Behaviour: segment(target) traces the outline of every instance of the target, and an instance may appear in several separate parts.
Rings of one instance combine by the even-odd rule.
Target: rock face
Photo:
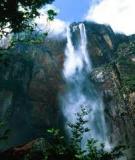
[[[94,23],[86,22],[84,22],[86,29],[88,41],[88,52],[89,50],[91,61],[92,59],[93,66],[99,66],[106,63],[110,61],[114,55],[114,49],[115,51],[117,47],[121,40],[122,41],[127,41],[128,38],[126,39],[122,37],[122,38],[116,35],[115,34],[112,30],[111,27],[103,25],[98,25]],[[73,23],[72,26],[72,39],[74,43],[74,45],[75,47],[77,42],[78,43],[77,39],[79,39],[78,36],[79,36],[78,31],[79,30],[75,30],[75,28],[78,23]]]
[[[38,137],[44,136],[45,129],[51,127],[63,127],[64,118],[61,112],[59,102],[58,100],[59,92],[64,92],[64,84],[62,72],[64,57],[64,52],[66,44],[66,38],[61,39],[47,39],[39,44],[35,43],[36,44],[19,43],[7,50],[1,50],[0,55],[0,117],[6,121],[8,126],[11,130],[9,137],[9,146],[24,143]],[[134,140],[134,119],[135,89],[135,57],[134,36],[128,37],[119,34],[115,34],[109,26],[94,24],[96,23],[84,22],[86,29],[88,41],[88,46],[89,56],[91,57],[92,63],[94,69],[92,73],[90,73],[90,78],[102,94],[104,100],[106,119],[108,123],[108,132],[111,142],[123,142],[131,146],[135,146],[133,142]],[[73,43],[76,44],[79,35],[77,30],[74,31],[75,23],[71,25]]]
[[[117,57],[110,62],[110,63],[106,65],[101,67],[95,68],[91,74],[91,76],[94,82],[98,87],[102,94],[104,101],[105,107],[105,111],[106,119],[108,123],[110,142],[118,144],[119,143],[124,144],[129,146],[128,157],[130,159],[134,159],[135,157],[134,153],[135,149],[134,135],[135,131],[135,107],[134,109],[135,103],[135,76],[134,78],[135,72],[135,63],[133,59],[133,58],[135,54],[135,42],[128,42],[130,43],[126,43],[120,44],[118,48],[115,53],[116,53]]]
[[[35,137],[41,136],[45,132],[45,128],[50,127],[55,127],[59,124],[59,120],[63,118],[61,117],[57,97],[59,90],[62,90],[62,80],[60,71],[61,71],[63,60],[63,52],[60,48],[59,52],[55,46],[56,51],[53,55],[50,49],[43,44],[37,45],[19,44],[8,50],[1,52],[0,73],[0,117],[6,121],[8,126],[12,130],[9,136],[9,144],[7,145],[13,144],[17,144],[24,143],[25,141]]]

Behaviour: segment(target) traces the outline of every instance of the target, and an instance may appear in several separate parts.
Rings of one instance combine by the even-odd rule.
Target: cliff
[[[135,76],[134,78],[135,70],[135,63],[134,59],[135,55],[135,43],[133,40],[132,42],[124,43],[120,44],[116,51],[115,50],[116,57],[109,63],[108,64],[101,67],[95,69],[92,74],[92,78],[94,82],[99,88],[101,90],[104,101],[106,118],[109,123],[108,122],[108,127],[110,131],[110,141],[117,143],[124,143],[129,146],[130,153],[129,154],[132,158],[134,151],[135,145],[134,141],[135,123],[134,111],[135,99]]]
[[[64,83],[62,73],[64,58],[64,52],[66,44],[66,38],[57,39],[46,39],[42,42],[38,43],[33,43],[19,42],[7,50],[0,50],[0,115],[1,119],[5,121],[11,130],[9,137],[9,142],[8,146],[13,146],[25,143],[35,138],[43,136],[46,128],[53,127],[58,127],[63,128],[64,118],[61,112],[59,101],[59,92],[64,92]],[[130,147],[131,155],[132,155],[135,146],[134,141],[135,121],[134,117],[135,93],[135,48],[134,36],[129,37],[121,34],[117,34],[108,26],[88,22],[84,22],[86,30],[88,42],[87,47],[93,66],[93,70],[89,77],[102,95],[105,106],[105,116],[107,123],[110,142],[115,143],[124,143]],[[73,33],[73,29],[76,23],[71,25],[73,34],[72,37],[74,45],[76,45],[78,37],[77,30]]]

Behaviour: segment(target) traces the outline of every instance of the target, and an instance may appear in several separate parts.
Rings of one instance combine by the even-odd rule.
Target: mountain
[[[24,42],[18,42],[7,50],[0,50],[0,118],[6,122],[7,126],[11,131],[9,138],[8,148],[14,146],[26,143],[32,140],[44,136],[45,128],[58,127],[64,130],[65,117],[62,112],[60,103],[59,96],[65,93],[65,80],[63,76],[63,68],[65,56],[64,54],[67,41],[66,37],[60,37],[56,38],[46,38],[42,41]],[[92,82],[95,87],[97,92],[101,95],[104,105],[104,111],[107,128],[109,142],[113,145],[117,144],[125,144],[129,146],[127,154],[130,158],[134,157],[135,145],[134,143],[135,121],[134,111],[135,101],[135,36],[126,36],[122,34],[114,33],[110,26],[102,25],[91,22],[84,22],[87,38],[87,48],[92,64],[92,70],[88,76],[88,80]],[[74,28],[80,24],[74,22],[71,26],[71,38],[74,46],[76,49],[80,38],[79,30]]]

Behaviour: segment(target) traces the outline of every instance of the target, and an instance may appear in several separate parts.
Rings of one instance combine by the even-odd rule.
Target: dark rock
[[[28,143],[18,146],[14,147],[2,152],[0,152],[0,158],[3,160],[23,160],[28,158],[30,160],[43,160],[44,157],[43,152],[45,149],[45,140],[42,138],[34,140],[33,140]]]

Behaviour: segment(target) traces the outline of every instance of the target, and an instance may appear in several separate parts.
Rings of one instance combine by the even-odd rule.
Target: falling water
[[[80,111],[82,105],[87,106],[88,110],[91,110],[89,116],[89,120],[88,124],[90,129],[91,129],[90,136],[103,143],[107,143],[106,128],[104,116],[104,109],[103,107],[102,100],[98,94],[94,86],[90,81],[88,77],[89,73],[92,71],[92,67],[90,59],[88,54],[87,47],[87,38],[86,36],[85,25],[82,23],[75,27],[79,30],[80,34],[79,42],[76,50],[73,45],[71,36],[72,36],[70,27],[67,28],[67,44],[65,52],[65,59],[63,73],[65,79],[66,85],[66,91],[64,95],[62,95],[62,96],[63,113],[68,122],[69,121],[73,123],[74,123],[76,119],[75,113],[76,113]],[[87,135],[83,138],[87,140]]]

